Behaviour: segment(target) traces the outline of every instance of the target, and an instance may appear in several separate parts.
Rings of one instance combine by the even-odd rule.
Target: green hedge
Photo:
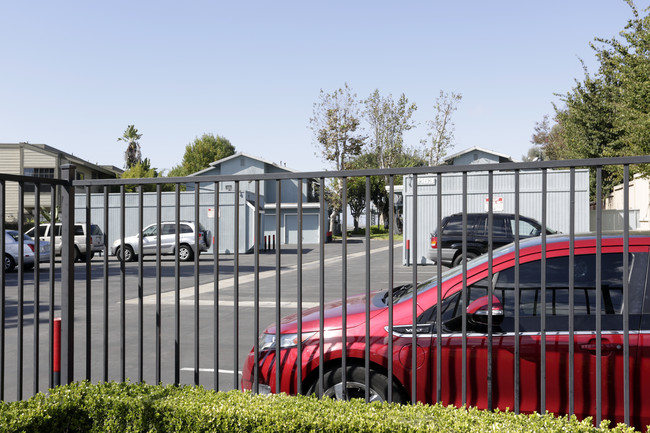
[[[574,418],[556,418],[550,415],[516,415],[510,412],[492,412],[426,405],[366,404],[362,401],[341,402],[328,399],[320,400],[312,397],[262,396],[236,391],[225,393],[211,391],[198,387],[155,386],[143,384],[119,383],[92,384],[84,382],[56,388],[48,394],[39,394],[26,401],[0,403],[0,431],[5,432],[278,432],[286,433],[295,432],[486,432],[592,432],[601,431],[632,432],[631,428],[621,425],[609,430],[605,422],[598,430],[588,421],[579,422]]]

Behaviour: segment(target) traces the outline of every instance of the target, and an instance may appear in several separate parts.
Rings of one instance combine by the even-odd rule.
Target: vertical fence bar
[[[281,240],[280,236],[281,232],[281,195],[282,191],[281,184],[281,180],[276,180],[275,235],[277,242],[275,253],[275,297],[276,301],[275,316],[276,329],[275,350],[275,355],[276,393],[281,393],[281,387],[282,363],[281,360],[281,347],[280,343],[281,339],[281,256]]]
[[[520,217],[520,171],[515,169],[514,178],[515,186],[514,191],[515,235],[514,233],[515,259],[515,264],[514,268],[515,278],[514,282],[515,300],[515,316],[514,333],[515,337],[514,358],[514,410],[517,415],[520,411],[520,300],[519,275],[520,267],[520,229],[519,225]]]
[[[18,183],[18,207],[19,211],[18,220],[18,261],[16,269],[18,274],[17,285],[17,370],[17,400],[22,400],[23,390],[23,379],[24,373],[23,369],[24,359],[24,292],[24,243],[22,239],[24,214],[23,216],[24,202],[24,184],[22,181]]]
[[[138,280],[137,299],[138,303],[137,312],[137,348],[138,382],[143,382],[143,351],[144,344],[143,333],[143,302],[144,268],[143,259],[144,255],[143,234],[144,223],[143,218],[143,189],[142,185],[138,185],[138,248]]]
[[[34,270],[34,306],[33,347],[33,396],[39,392],[39,375],[40,345],[40,323],[39,319],[40,313],[40,238],[39,234],[40,206],[40,198],[41,184],[36,182],[34,197],[34,243],[35,247]],[[18,233],[22,237],[22,231]]]
[[[68,164],[61,167],[62,177],[66,182],[62,188],[61,217],[62,228],[61,269],[61,384],[70,384],[74,379],[74,273],[74,204],[75,188],[73,184],[75,177],[75,165]]]
[[[240,186],[239,181],[235,181],[234,196],[234,229],[234,277],[234,322],[233,361],[233,371],[234,389],[238,389],[239,385],[238,368],[239,364],[238,360],[239,342],[239,276],[240,268],[239,245],[240,239],[239,235],[240,231],[239,223],[240,219],[239,210],[239,196]]]
[[[321,177],[320,182],[319,200],[320,208],[320,217],[319,250],[319,326],[319,357],[318,376],[318,395],[323,397],[324,365],[323,360],[325,359],[324,352],[324,315],[325,293],[325,278],[324,274],[325,262],[325,253],[324,248],[326,231],[325,196],[325,178]]]
[[[215,391],[219,391],[219,299],[219,237],[219,220],[220,210],[219,197],[220,182],[214,182],[214,198],[213,245],[213,260],[214,264],[213,269],[213,342],[213,362],[214,366],[213,385]],[[256,188],[256,203],[257,213],[259,213],[259,181],[257,181]],[[255,336],[255,341],[257,345],[257,336]]]
[[[0,220],[0,255],[3,261],[3,265],[0,271],[0,400],[5,400],[5,322],[6,292],[6,278],[4,261],[6,252],[5,236],[5,219],[3,216]],[[0,179],[0,214],[4,216],[6,213],[6,182]],[[50,313],[53,311],[50,308]]]
[[[200,182],[194,183],[194,222],[195,226],[194,233],[194,252],[193,256],[194,262],[194,367],[193,376],[195,385],[199,385],[200,373],[200,315],[200,295],[199,288],[200,278],[199,280],[200,272],[199,262],[200,250],[199,242],[200,214]]]
[[[569,224],[570,228],[569,241],[570,245],[569,258],[569,310],[572,314],[569,314],[569,363],[568,367],[569,371],[568,391],[569,395],[569,414],[575,413],[574,406],[574,364],[575,342],[574,338],[575,332],[574,314],[575,308],[574,293],[575,295],[575,167],[570,167],[570,183]]]
[[[542,168],[542,222],[541,268],[541,312],[540,329],[541,333],[540,344],[540,400],[541,405],[540,413],[546,413],[546,255],[547,247],[546,243],[547,217],[547,170]]]
[[[126,318],[125,303],[126,281],[126,256],[125,233],[126,223],[125,200],[125,186],[121,184],[120,189],[120,241],[121,245],[120,250],[120,332],[120,378],[123,383],[126,378],[126,329],[125,324]]]
[[[255,227],[254,266],[254,292],[253,337],[254,345],[253,349],[254,353],[253,380],[252,391],[259,394],[259,346],[260,320],[260,305],[259,298],[260,280],[259,275],[260,263],[259,248],[261,223],[260,212],[260,180],[255,180],[255,219],[254,223]],[[299,355],[297,361],[299,370],[301,357]],[[298,340],[300,342],[300,335]]]
[[[342,373],[341,377],[342,381],[342,398],[347,400],[347,311],[347,227],[347,177],[343,177],[342,180],[342,234],[342,246],[341,250],[342,268],[342,296],[341,315],[342,325],[341,338],[342,352],[341,363]]]
[[[393,373],[394,369],[393,362],[393,302],[394,276],[394,235],[392,229],[389,232],[389,256],[388,273],[389,293],[388,298],[389,302],[388,307],[389,308],[388,339],[388,401],[393,402]],[[389,179],[389,227],[393,228],[394,218],[394,176],[390,174]]]
[[[442,295],[442,249],[443,241],[442,218],[442,178],[441,173],[437,173],[436,178],[437,191],[436,196],[437,220],[436,224],[437,228],[436,262],[437,292],[436,325],[436,402],[440,402],[442,398],[442,329],[441,325],[442,321],[442,313],[440,308]],[[465,401],[466,385],[466,370],[463,364],[462,375],[462,388],[463,402]],[[463,262],[465,261],[466,255],[466,239],[463,239]],[[464,213],[464,224],[463,235],[465,235],[466,230],[466,218]],[[463,319],[462,327],[466,326]],[[465,337],[466,332],[462,333]],[[464,355],[462,360],[465,361]]]
[[[412,339],[411,343],[412,347],[411,368],[412,373],[411,382],[411,402],[417,401],[417,363],[418,359],[417,352],[417,289],[417,265],[419,261],[417,248],[418,242],[418,232],[417,228],[418,220],[418,177],[415,173],[413,176],[413,195],[412,232],[413,247],[412,248],[413,253],[412,260],[412,286],[413,290],[412,307]],[[395,228],[391,225],[390,229],[391,231]]]
[[[51,185],[50,208],[50,258],[49,281],[49,287],[48,324],[49,322],[48,331],[49,363],[49,388],[54,388],[54,327],[55,283],[55,256],[56,254],[54,229],[56,221],[56,195],[57,185]],[[4,311],[4,293],[2,299],[2,311]],[[4,366],[0,366],[0,372],[4,372]],[[0,345],[2,348],[2,352],[4,352],[4,345]],[[1,394],[0,400],[4,398]],[[1,220],[4,226],[4,219]],[[1,323],[4,325],[4,319]],[[4,233],[4,229],[0,231]],[[4,336],[4,328],[2,334]]]
[[[494,228],[493,220],[494,220],[493,198],[494,192],[494,184],[493,171],[488,171],[488,178],[488,252],[488,319],[487,357],[487,402],[488,410],[493,410],[493,320],[493,250]]]
[[[467,172],[464,171],[462,177],[463,210],[462,225],[462,276],[462,291],[461,295],[463,304],[462,315],[462,391],[461,389],[463,406],[467,404],[467,315],[466,306],[468,305],[467,274],[467,227],[468,223],[467,218]],[[441,207],[442,205],[441,174],[438,174],[438,196],[439,222],[438,220],[439,233],[442,233],[442,220]],[[437,348],[439,360],[442,357],[441,326],[438,326]],[[442,283],[441,274],[441,264],[439,264],[438,271],[438,300],[442,295],[441,287]],[[438,308],[437,316],[438,324],[442,321],[440,308]],[[441,252],[439,252],[438,262],[441,262]],[[438,378],[441,381],[441,371]],[[442,246],[440,240],[438,245]],[[440,305],[440,299],[437,304]]]
[[[162,221],[162,185],[157,183],[156,188],[156,275],[156,301],[155,344],[156,357],[155,364],[155,370],[156,384],[161,383],[161,374],[162,364],[161,360],[162,354],[162,345],[161,341],[162,335],[162,308],[161,304],[162,290],[162,274],[161,251]]]
[[[181,352],[180,305],[180,263],[179,254],[174,254],[175,280],[175,300],[174,304],[175,334],[174,373],[175,378],[174,383],[179,386],[180,382],[180,356]],[[175,186],[175,227],[174,231],[175,235],[175,244],[178,248],[180,244],[180,208],[181,204],[180,185],[178,182]]]
[[[371,270],[370,249],[370,235],[372,223],[370,187],[370,177],[366,175],[365,182],[365,202],[366,206],[365,211],[366,216],[365,239],[365,266],[366,270],[365,277],[365,342],[364,347],[365,399],[368,403],[370,399],[370,295],[371,278],[370,275]]]
[[[92,250],[91,237],[91,195],[90,186],[86,186],[85,189],[85,235],[85,244],[86,250],[85,255],[80,256],[85,258],[85,289],[86,287],[85,311],[86,315],[85,332],[86,345],[85,350],[86,359],[85,368],[85,377],[89,382],[91,378],[91,374],[92,346],[91,348],[92,336],[91,330],[92,316],[91,303],[92,299],[91,280],[92,282],[91,267]]]
[[[596,425],[599,425],[602,420],[602,325],[601,299],[602,295],[602,167],[598,166],[596,169],[596,270],[596,301],[595,305],[596,311],[596,373],[595,377],[596,387]]]
[[[625,424],[630,425],[630,292],[629,277],[630,271],[629,266],[630,244],[630,166],[626,163],[623,167],[623,399],[625,414]]]
[[[108,261],[109,251],[108,241],[109,237],[109,200],[108,187],[104,185],[103,192],[103,206],[104,226],[103,271],[103,381],[108,382],[109,356],[109,277],[110,273]],[[54,252],[52,248],[51,254],[54,256]],[[52,247],[55,244],[51,243]]]
[[[297,245],[297,327],[298,340],[296,365],[297,375],[297,394],[303,394],[302,383],[303,379],[302,374],[302,320],[303,278],[303,273],[302,269],[303,263],[303,204],[304,179],[298,179],[298,197],[297,204],[298,222]]]

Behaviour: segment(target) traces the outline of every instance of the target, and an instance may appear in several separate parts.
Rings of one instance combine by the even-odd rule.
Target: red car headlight
[[[268,350],[275,349],[276,345],[276,334],[263,333],[259,339],[259,350]],[[287,348],[296,347],[298,344],[298,333],[293,333],[291,334],[280,334],[280,348]],[[317,332],[310,332],[306,333],[302,333],[302,342],[304,342],[315,335]]]

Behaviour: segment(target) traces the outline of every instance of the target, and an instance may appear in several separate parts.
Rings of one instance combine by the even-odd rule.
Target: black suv
[[[436,264],[438,256],[438,248],[441,248],[442,264],[446,266],[456,266],[462,262],[462,242],[463,230],[462,213],[457,213],[443,218],[441,236],[437,231],[431,234],[431,242],[427,258]],[[488,252],[488,213],[468,213],[467,218],[467,256],[468,260]],[[514,241],[515,223],[515,214],[493,213],[493,249]],[[519,233],[521,239],[541,235],[541,224],[535,220],[524,216],[519,216]],[[547,228],[547,234],[553,234],[557,232]]]

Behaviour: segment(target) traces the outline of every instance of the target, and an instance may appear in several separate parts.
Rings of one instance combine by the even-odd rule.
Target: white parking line
[[[179,295],[181,305],[194,305],[194,286],[181,289]],[[161,305],[175,305],[175,291],[171,291],[161,294]],[[207,293],[212,293],[214,290],[214,282],[199,285],[199,295]],[[219,290],[232,288],[234,284],[233,278],[219,280]],[[239,284],[241,285],[254,282],[255,276],[254,274],[239,275]],[[277,275],[275,270],[268,270],[259,273],[259,277],[260,281],[267,278],[273,278]],[[156,294],[143,297],[143,304],[148,305],[156,305]],[[320,259],[318,259],[307,263],[303,263],[303,269],[307,269],[320,266]],[[365,256],[366,251],[362,251],[348,254],[347,258],[350,259]],[[286,265],[282,273],[293,272],[297,270],[297,264]],[[341,256],[325,259],[325,265],[341,261]],[[377,253],[388,250],[389,246],[387,245],[382,247],[370,250],[370,254]],[[209,306],[213,305],[213,300],[200,300],[198,305],[205,306]],[[138,305],[138,299],[134,298],[126,301],[126,305]],[[234,301],[220,301],[219,305],[234,306]],[[239,305],[253,307],[252,301],[240,301]],[[264,302],[264,308],[275,307],[275,302]],[[281,306],[296,307],[296,302],[281,303]],[[318,303],[303,302],[303,307],[318,306]],[[397,242],[393,248],[399,248],[402,244]]]
[[[235,372],[232,370],[228,370],[220,369],[218,370],[219,374],[229,374],[231,375]],[[199,368],[199,372],[201,372],[214,373],[214,369],[208,368]],[[184,372],[194,372],[194,368],[192,367],[187,367],[179,369]],[[239,371],[238,370],[238,375],[241,376],[243,372]]]

